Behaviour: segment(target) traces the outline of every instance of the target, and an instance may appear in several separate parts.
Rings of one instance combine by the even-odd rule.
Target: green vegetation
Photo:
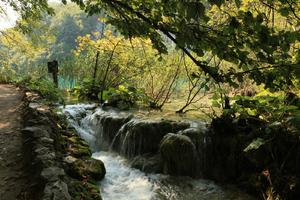
[[[16,84],[22,86],[20,87],[24,87],[24,86],[28,89],[36,92],[46,101],[44,102],[48,104],[57,103],[64,104],[64,101],[62,91],[55,87],[55,86],[52,81],[45,79],[45,77],[40,77],[42,78],[33,78],[35,79],[30,78],[26,78],[21,80],[22,81],[17,81],[17,83]]]
[[[82,97],[103,102],[108,99],[106,94],[120,86],[132,87],[143,93],[143,102],[154,108],[162,109],[165,104],[175,99],[182,99],[182,104],[177,110],[179,114],[202,107],[210,107],[210,104],[202,105],[197,104],[205,95],[213,93],[219,97],[219,107],[224,107],[224,98],[233,92],[233,87],[238,88],[246,81],[256,85],[260,85],[271,91],[286,91],[296,93],[299,85],[299,29],[298,1],[288,2],[280,1],[276,2],[252,1],[205,1],[190,3],[162,1],[158,2],[145,1],[142,7],[138,0],[129,2],[119,0],[109,1],[100,1],[96,4],[91,1],[74,1],[80,8],[70,2],[64,7],[57,4],[48,5],[44,3],[36,7],[37,15],[24,14],[18,24],[23,28],[6,30],[1,39],[2,64],[1,77],[2,81],[10,81],[20,76],[32,75],[39,78],[47,75],[45,68],[45,62],[54,59],[58,60],[60,64],[60,87],[74,89]],[[87,18],[83,10],[93,16]],[[19,7],[15,7],[16,11],[20,11]],[[24,33],[24,28],[29,31]]]
[[[177,109],[177,113],[183,113],[204,108],[210,108],[209,113],[218,113],[225,108],[225,114],[232,116],[254,116],[266,119],[263,113],[272,113],[269,118],[277,119],[288,114],[298,116],[296,111],[291,112],[292,108],[284,103],[285,96],[290,93],[298,94],[300,68],[299,63],[300,56],[299,12],[299,1],[260,1],[256,0],[230,1],[198,1],[191,3],[180,1],[161,1],[157,2],[136,0],[128,2],[120,0],[106,1],[90,1],[72,0],[75,4],[69,3],[63,6],[55,2],[49,6],[46,2],[30,3],[36,9],[30,10],[24,1],[9,4],[22,16],[16,28],[8,29],[2,32],[0,53],[1,57],[1,82],[10,82],[30,76],[37,80],[48,76],[45,65],[47,61],[55,59],[60,63],[59,81],[61,89],[70,89],[80,98],[103,102],[110,101],[112,105],[127,109],[133,106],[140,105],[162,110],[164,105],[179,99],[181,102]],[[268,96],[246,97],[236,95],[250,87],[257,92],[268,90],[271,94],[277,92],[280,97],[273,99]],[[37,84],[32,82],[34,89],[51,89],[46,80]],[[202,101],[208,97],[212,99],[212,103]],[[251,101],[251,106],[245,105]],[[87,17],[85,12],[92,16]]]
[[[31,77],[29,81],[24,82],[27,87],[40,92],[43,97],[53,102],[63,102],[59,91],[50,81],[46,68],[46,62],[56,59],[59,63],[59,85],[61,90],[67,90],[81,99],[93,100],[105,106],[111,106],[123,109],[141,108],[163,110],[167,105],[177,101],[174,112],[181,114],[193,111],[202,111],[213,119],[223,120],[234,125],[238,122],[253,120],[261,125],[259,131],[252,141],[259,146],[264,144],[261,139],[270,140],[275,138],[274,134],[279,130],[292,135],[299,135],[300,131],[300,15],[300,0],[203,0],[199,1],[167,0],[85,0],[62,1],[65,5],[54,3],[49,5],[45,0],[27,2],[22,0],[5,2],[21,15],[16,27],[1,31],[0,40],[0,82],[15,82]],[[245,127],[254,125],[249,123]]]

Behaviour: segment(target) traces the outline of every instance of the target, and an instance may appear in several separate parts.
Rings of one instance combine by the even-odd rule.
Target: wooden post
[[[53,81],[56,87],[58,87],[58,61],[54,60],[52,62],[48,62],[48,73],[52,73]]]

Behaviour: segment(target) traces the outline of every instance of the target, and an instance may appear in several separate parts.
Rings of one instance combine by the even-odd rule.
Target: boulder
[[[179,134],[184,135],[190,138],[191,140],[194,144],[197,150],[197,151],[201,149],[203,146],[204,141],[205,143],[205,130],[200,129],[196,128],[189,128],[179,132]]]
[[[159,154],[155,155],[147,154],[145,155],[137,156],[132,159],[130,165],[131,163],[131,167],[135,168],[147,173],[162,173],[162,167],[161,158]]]
[[[77,158],[82,158],[91,157],[92,154],[90,149],[89,146],[86,141],[85,141],[77,135],[75,135],[70,137],[64,136],[62,137],[65,144],[64,144],[68,152],[68,153]]]
[[[188,176],[195,177],[199,176],[198,164],[199,160],[197,156],[196,148],[194,144],[190,138],[184,135],[178,134],[168,133],[161,142],[160,147],[160,153],[162,158],[163,168],[163,172],[167,174],[184,176]]]
[[[81,145],[77,144],[79,145],[70,145],[68,149],[70,154],[78,158],[86,157],[90,157],[91,155],[91,149],[90,151],[89,147]]]
[[[98,187],[95,185],[88,182],[84,182],[72,179],[73,180],[68,181],[69,191],[70,194],[74,200],[82,200],[80,199],[89,200],[102,200],[100,192]]]
[[[106,170],[103,162],[102,161],[91,158],[86,160],[76,159],[72,161],[69,159],[67,172],[71,177],[81,179],[85,177],[88,178],[95,180],[99,180],[103,179],[106,173]]]

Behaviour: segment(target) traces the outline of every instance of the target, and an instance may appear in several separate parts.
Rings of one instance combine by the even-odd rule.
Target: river
[[[98,109],[95,110],[95,105],[91,104],[79,104],[75,105],[69,105],[62,109],[62,112],[66,115],[71,126],[75,128],[80,136],[88,142],[93,152],[93,158],[102,160],[104,162],[107,172],[105,178],[98,183],[101,191],[101,195],[104,200],[252,200],[253,198],[233,186],[220,186],[209,180],[199,179],[194,179],[187,177],[177,177],[159,174],[147,174],[136,169],[131,168],[128,160],[114,152],[108,151],[103,151],[96,141],[101,133],[92,126],[94,122],[94,112],[109,112]]]

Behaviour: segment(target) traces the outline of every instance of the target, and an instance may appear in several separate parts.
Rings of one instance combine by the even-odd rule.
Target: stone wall
[[[26,159],[27,172],[32,176],[31,183],[27,188],[28,198],[34,200],[70,200],[72,199],[101,200],[100,192],[95,182],[104,178],[105,172],[105,168],[103,162],[98,160],[92,159],[88,144],[79,137],[73,130],[68,128],[64,122],[47,106],[41,103],[39,95],[26,91],[24,99],[25,104],[23,114],[24,127],[22,131],[24,140],[24,156]]]
[[[32,177],[31,184],[28,189],[31,198],[37,200],[41,199],[46,200],[58,199],[63,200],[71,200],[71,197],[68,191],[68,187],[65,180],[66,173],[62,167],[57,154],[59,136],[56,130],[57,129],[55,121],[51,117],[51,113],[49,107],[45,106],[46,105],[36,103],[39,99],[38,95],[26,91],[24,102],[25,100],[25,104],[23,114],[24,128],[22,131],[24,139],[24,152],[26,160],[26,165],[31,176]]]

